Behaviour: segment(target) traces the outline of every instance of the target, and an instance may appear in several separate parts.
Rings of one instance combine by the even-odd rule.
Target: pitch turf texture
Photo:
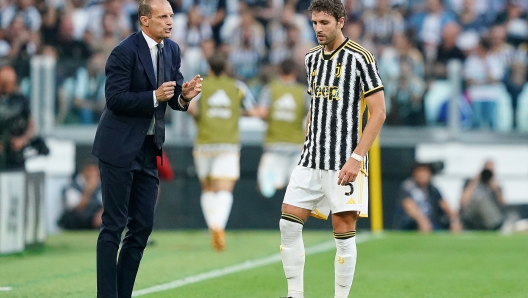
[[[385,233],[378,237],[360,233],[367,237],[358,246],[359,256],[351,297],[528,297],[528,237],[524,235],[503,236],[493,233],[464,233],[457,235],[442,233],[427,235],[411,233]],[[229,274],[150,294],[141,297],[279,297],[286,295],[286,284],[280,262],[277,258],[280,237],[278,231],[236,231],[227,233],[228,250],[220,254],[210,250],[208,233],[204,231],[171,232],[155,231],[153,237],[157,244],[146,249],[136,283],[135,291],[194,276],[239,264],[256,264],[247,260],[261,260],[266,258],[270,264]],[[16,255],[0,256],[0,288],[11,287],[10,291],[0,292],[0,297],[95,297],[95,245],[97,234],[93,232],[81,233],[66,233],[49,237],[45,247]],[[305,298],[333,297],[333,262],[335,250],[324,250],[307,256],[305,268]],[[323,243],[323,248],[333,241],[331,231],[305,231],[304,236],[306,248]]]

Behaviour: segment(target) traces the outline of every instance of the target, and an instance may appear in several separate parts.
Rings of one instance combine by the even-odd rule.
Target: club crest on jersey
[[[337,101],[341,98],[340,97],[339,87],[335,86],[332,86],[316,85],[314,81],[312,91],[316,98],[317,97],[321,97],[329,101]]]
[[[342,73],[341,64],[342,63],[337,63],[336,68],[336,70],[335,77],[338,78],[340,77]]]

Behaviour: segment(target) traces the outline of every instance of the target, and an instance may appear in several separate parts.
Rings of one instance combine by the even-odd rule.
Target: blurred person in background
[[[462,226],[457,213],[451,209],[436,186],[432,184],[431,180],[433,173],[431,164],[425,163],[416,163],[413,165],[412,176],[404,181],[401,186],[396,212],[395,221],[396,227],[403,230],[417,230],[424,233],[428,233],[435,230],[443,230],[448,229],[454,232],[460,231]]]
[[[195,5],[189,9],[185,15],[181,14],[174,18],[176,30],[173,30],[171,38],[181,46],[183,55],[185,55],[188,50],[192,50],[199,49],[203,41],[212,38],[212,30],[209,23],[205,22],[202,14],[200,10],[200,6]]]
[[[10,66],[4,66],[0,68],[0,164],[0,169],[17,170],[24,170],[25,162],[25,158],[23,152],[24,148],[30,143],[35,133],[35,129],[33,120],[31,116],[29,100],[18,92],[17,77],[14,69]]]
[[[89,21],[86,30],[85,40],[89,44],[91,44],[102,38],[104,32],[103,27],[105,14],[110,14],[114,16],[113,21],[115,28],[114,32],[117,39],[120,41],[132,33],[132,24],[129,15],[127,15],[123,5],[123,0],[105,0],[100,4],[94,5],[88,8],[87,9]]]
[[[396,34],[400,34],[404,33],[404,22],[403,18],[399,12],[391,8],[391,0],[378,0],[375,8],[367,11],[363,14],[362,18],[365,24],[365,35],[375,43],[378,48],[376,52],[381,53],[384,47],[390,45],[392,41],[392,37]]]
[[[489,26],[485,16],[480,14],[476,7],[476,0],[463,0],[462,10],[458,14],[458,21],[461,27],[462,32],[473,32],[473,34],[481,35],[486,32]]]
[[[488,159],[485,163],[480,173],[471,179],[469,179],[465,182],[460,201],[460,210],[461,218],[465,228],[471,229],[494,230],[499,229],[505,220],[505,215],[504,211],[505,203],[502,192],[495,175],[495,166],[493,162]]]
[[[528,22],[526,18],[526,1],[520,0],[508,0],[506,10],[499,14],[495,20],[495,24],[505,25],[507,33],[507,41],[514,46],[517,46],[521,43],[528,39]]]
[[[97,39],[92,37],[90,48],[95,51],[100,51],[105,59],[109,56],[112,50],[122,39],[118,30],[117,23],[117,19],[115,15],[109,12],[105,12],[102,19],[102,35]]]
[[[241,21],[240,26],[237,27],[232,31],[227,43],[230,47],[229,61],[237,78],[247,83],[252,79],[254,79],[259,72],[261,64],[266,54],[264,29],[262,25],[256,21],[250,8],[241,11]]]
[[[517,119],[517,110],[521,93],[528,79],[528,41],[518,46],[516,50],[515,56],[512,63],[510,72],[509,77],[510,84],[506,86],[512,97],[512,107],[514,119],[513,126],[514,128],[517,127],[519,119]]]
[[[216,44],[220,44],[222,42],[220,34],[220,31],[224,23],[227,13],[227,5],[226,0],[195,0],[195,4],[199,6],[202,13],[204,17],[203,21],[208,23],[212,30],[214,40]]]
[[[390,88],[396,92],[388,95],[391,101],[391,113],[395,114],[387,116],[393,124],[409,126],[421,126],[425,125],[425,121],[424,106],[423,102],[426,85],[424,79],[416,75],[413,71],[413,62],[411,58],[407,56],[401,56],[399,63],[399,69],[400,73],[396,82],[396,87]]]
[[[304,63],[304,55],[307,51],[316,45],[310,40],[303,40],[301,36],[301,32],[297,26],[293,24],[286,26],[286,34],[287,38],[285,43],[278,43],[274,44],[269,53],[268,57],[268,61],[273,65],[278,65],[282,61],[286,59],[293,59],[298,65]]]
[[[258,116],[258,112],[255,108],[256,103],[251,93],[246,85],[240,81],[228,77],[226,73],[227,59],[223,54],[217,52],[208,59],[210,71],[204,80],[202,92],[189,106],[189,113],[195,118],[198,131],[193,152],[195,166],[202,190],[200,201],[204,217],[211,234],[213,250],[222,251],[226,248],[225,230],[230,214],[233,201],[233,189],[236,182],[239,178],[240,172],[239,118],[243,115]]]
[[[481,128],[486,127],[494,129],[497,122],[497,115],[496,110],[498,95],[495,88],[502,80],[504,76],[504,68],[500,60],[496,56],[490,55],[491,45],[487,39],[481,39],[477,46],[466,60],[464,64],[463,74],[469,96],[473,106],[473,123],[475,128]]]
[[[105,96],[104,92],[105,86],[105,65],[107,57],[105,53],[101,52],[95,52],[90,58],[86,66],[79,68],[74,79],[74,89],[70,91],[73,93],[73,102],[71,112],[73,117],[77,118],[77,122],[84,125],[91,125],[97,123],[105,106]]]
[[[303,124],[303,120],[309,108],[310,97],[306,95],[306,87],[296,82],[297,72],[297,64],[291,58],[281,62],[279,66],[279,76],[273,80],[260,91],[258,103],[260,115],[268,124],[264,145],[264,152],[261,158],[258,170],[258,184],[261,194],[269,198],[275,194],[276,190],[284,188],[293,169],[297,165],[304,141],[305,134]]]
[[[63,201],[65,209],[58,222],[59,226],[66,230],[99,229],[102,221],[101,217],[103,210],[100,178],[99,173],[99,169],[96,163],[90,163],[85,165],[81,171],[74,176],[67,187],[63,191]]]
[[[427,69],[432,68],[432,63],[436,57],[436,49],[441,40],[442,29],[450,22],[456,22],[456,16],[449,11],[445,9],[442,0],[426,0],[427,8],[425,12],[418,13],[413,15],[408,22],[408,27],[416,32],[417,39],[419,42],[419,47],[424,55],[426,66]],[[425,70],[428,74],[432,73],[432,70]]]
[[[462,63],[465,61],[465,55],[461,49],[457,45],[457,39],[459,38],[461,30],[460,26],[455,22],[451,22],[446,25],[442,31],[442,38],[441,42],[438,46],[436,52],[436,58],[434,61],[434,65],[432,69],[433,73],[431,75],[436,79],[442,80],[446,80],[448,75],[447,70],[447,65],[450,60],[457,60]]]
[[[24,20],[24,16],[19,14],[15,16],[9,24],[7,28],[5,37],[9,44],[9,51],[6,57],[10,64],[15,70],[18,77],[21,80],[30,76],[30,70],[29,72],[31,58],[36,54],[39,44],[38,40],[39,40],[37,32],[32,32]]]
[[[59,29],[59,37],[56,44],[51,44],[47,49],[55,52],[55,56],[57,60],[56,71],[56,83],[58,87],[57,96],[57,115],[56,119],[57,123],[66,124],[76,123],[75,118],[70,117],[73,106],[73,102],[75,90],[73,90],[74,80],[76,73],[81,67],[85,67],[88,60],[92,56],[92,51],[89,45],[83,40],[75,40],[73,34],[73,21],[71,16],[65,16],[61,21]]]
[[[460,199],[460,215],[465,228],[472,230],[498,230],[502,233],[507,234],[518,232],[524,232],[528,231],[528,218],[522,218],[519,206],[507,205],[497,178],[495,162],[487,160],[478,174],[472,178],[466,180]]]

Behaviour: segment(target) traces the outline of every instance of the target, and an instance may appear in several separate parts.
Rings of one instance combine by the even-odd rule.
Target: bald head
[[[15,70],[10,66],[4,66],[0,68],[0,93],[3,94],[9,94],[14,92],[17,88],[17,76]]]

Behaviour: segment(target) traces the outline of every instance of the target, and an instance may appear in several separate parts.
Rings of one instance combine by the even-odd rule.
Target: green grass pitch
[[[528,297],[528,237],[524,235],[502,236],[495,233],[464,233],[456,235],[441,233],[426,235],[411,233],[385,233],[380,236],[374,236],[358,244],[358,260],[351,297]],[[0,292],[0,297],[60,298],[65,297],[95,297],[95,245],[97,234],[93,232],[63,233],[49,238],[45,247],[16,255],[0,256],[0,287],[12,287],[10,291]],[[209,237],[207,231],[155,231],[152,236],[156,241],[155,245],[146,249],[134,289],[139,290],[242,263],[251,260],[258,260],[278,253],[280,238],[278,231],[232,231],[227,234],[228,248],[226,252],[218,253],[212,251],[209,244]],[[266,265],[146,295],[140,297],[212,297],[216,298],[233,297],[278,297],[286,295],[286,285],[280,261]],[[333,261],[335,249],[306,256],[305,275],[305,298],[333,297]],[[332,240],[332,231],[305,231],[304,236],[306,248]]]

